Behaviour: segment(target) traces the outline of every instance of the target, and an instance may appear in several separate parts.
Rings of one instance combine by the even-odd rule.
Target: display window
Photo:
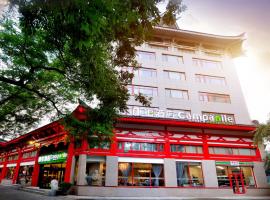
[[[7,168],[6,179],[13,179],[15,170],[15,167],[9,167]]]
[[[201,163],[197,162],[176,162],[177,183],[178,186],[185,187],[195,187],[202,186],[204,185],[202,169]]]
[[[105,186],[105,181],[106,167],[106,163],[104,162],[88,162],[86,166],[86,179],[87,185],[92,186]]]
[[[20,184],[25,185],[31,185],[32,180],[32,176],[34,167],[33,165],[28,165],[30,166],[20,166],[18,180],[16,181]]]
[[[231,166],[225,166],[219,165],[221,166],[216,166],[217,175],[218,183],[219,187],[230,187],[230,177],[229,179],[230,174],[234,174],[235,173],[240,174],[241,172],[244,182],[245,186],[250,187],[256,187],[255,179],[253,173],[253,167],[251,166],[239,166],[235,167]]]
[[[119,163],[118,168],[118,185],[121,186],[131,186],[152,187],[158,187],[163,186],[165,185],[164,180],[164,169],[163,164],[140,163],[139,163]]]

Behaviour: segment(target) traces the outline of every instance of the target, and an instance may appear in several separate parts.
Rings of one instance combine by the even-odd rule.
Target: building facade
[[[176,27],[155,27],[153,40],[137,48],[137,58],[142,67],[135,70],[131,66],[121,69],[134,72],[135,77],[132,83],[128,87],[131,97],[128,103],[130,109],[115,123],[114,136],[110,145],[104,144],[90,150],[87,140],[73,141],[58,121],[52,123],[8,142],[0,143],[0,180],[2,184],[13,184],[17,183],[48,188],[51,180],[55,178],[62,182],[72,182],[78,195],[105,196],[205,196],[231,196],[239,194],[252,195],[267,195],[269,188],[264,170],[264,164],[259,148],[255,146],[252,141],[254,127],[251,123],[232,59],[240,55],[242,51],[243,36],[221,36],[181,30]],[[144,107],[134,100],[134,96],[140,93],[153,98],[151,107]],[[78,119],[83,118],[83,114],[86,108],[80,104],[73,113]]]

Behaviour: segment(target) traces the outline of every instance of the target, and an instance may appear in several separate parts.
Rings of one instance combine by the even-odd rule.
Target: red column
[[[113,135],[111,144],[110,151],[112,155],[116,155],[117,149],[117,143],[116,132],[117,131],[113,130]]]
[[[166,158],[169,158],[171,154],[170,149],[169,134],[167,130],[167,127],[165,127],[165,140],[164,149]]]
[[[204,129],[202,129],[202,134],[203,146],[203,150],[204,158],[207,158],[205,159],[209,158],[209,153],[208,142],[207,141],[208,135],[205,134]]]
[[[70,178],[72,167],[72,162],[74,154],[74,143],[75,142],[71,141],[68,148],[68,153],[67,157],[66,166],[64,178],[64,182],[69,182],[71,181]]]
[[[40,167],[38,163],[39,151],[39,149],[35,150],[37,151],[35,159],[34,169],[33,170],[32,177],[32,181],[31,185],[34,186],[38,186],[39,170]]]
[[[7,167],[8,158],[8,154],[6,154],[5,157],[4,161],[1,175],[0,180],[1,183],[1,180],[5,178]]]
[[[18,159],[16,165],[16,167],[14,171],[14,176],[13,177],[12,184],[16,184],[16,181],[18,177],[19,173],[20,165],[22,158],[22,151],[23,150],[19,149],[18,154]]]

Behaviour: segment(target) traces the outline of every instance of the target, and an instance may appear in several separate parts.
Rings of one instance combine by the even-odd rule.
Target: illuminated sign
[[[65,152],[57,152],[52,154],[39,156],[38,161],[39,164],[45,164],[54,163],[58,163],[65,162],[67,158],[67,153]]]
[[[220,165],[235,166],[253,166],[253,162],[247,162],[233,161],[216,161],[216,165]]]
[[[220,114],[216,113],[202,114],[198,114],[194,113],[192,114],[188,112],[179,110],[180,111],[170,110],[166,110],[166,111],[155,108],[140,107],[132,106],[133,107],[129,107],[128,112],[124,113],[121,113],[121,114],[129,116],[154,117],[152,118],[166,118],[191,121],[197,122],[212,123],[230,124],[234,124],[234,119],[232,115]]]

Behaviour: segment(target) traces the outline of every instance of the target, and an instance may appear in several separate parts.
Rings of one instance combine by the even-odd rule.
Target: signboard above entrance
[[[216,161],[216,165],[220,165],[233,166],[252,166],[254,165],[253,162],[247,162],[233,161]]]
[[[67,157],[67,153],[65,152],[56,152],[56,153],[45,155],[39,156],[38,161],[39,164],[43,164],[56,163],[61,163],[66,161]]]
[[[130,106],[127,113],[121,113],[121,114],[129,116],[153,117],[156,118],[165,118],[183,120],[198,122],[210,123],[227,124],[234,124],[234,118],[230,115],[214,113],[212,114],[198,114],[194,113],[192,114],[186,111],[168,110],[161,110],[157,108],[151,108],[135,106]]]

